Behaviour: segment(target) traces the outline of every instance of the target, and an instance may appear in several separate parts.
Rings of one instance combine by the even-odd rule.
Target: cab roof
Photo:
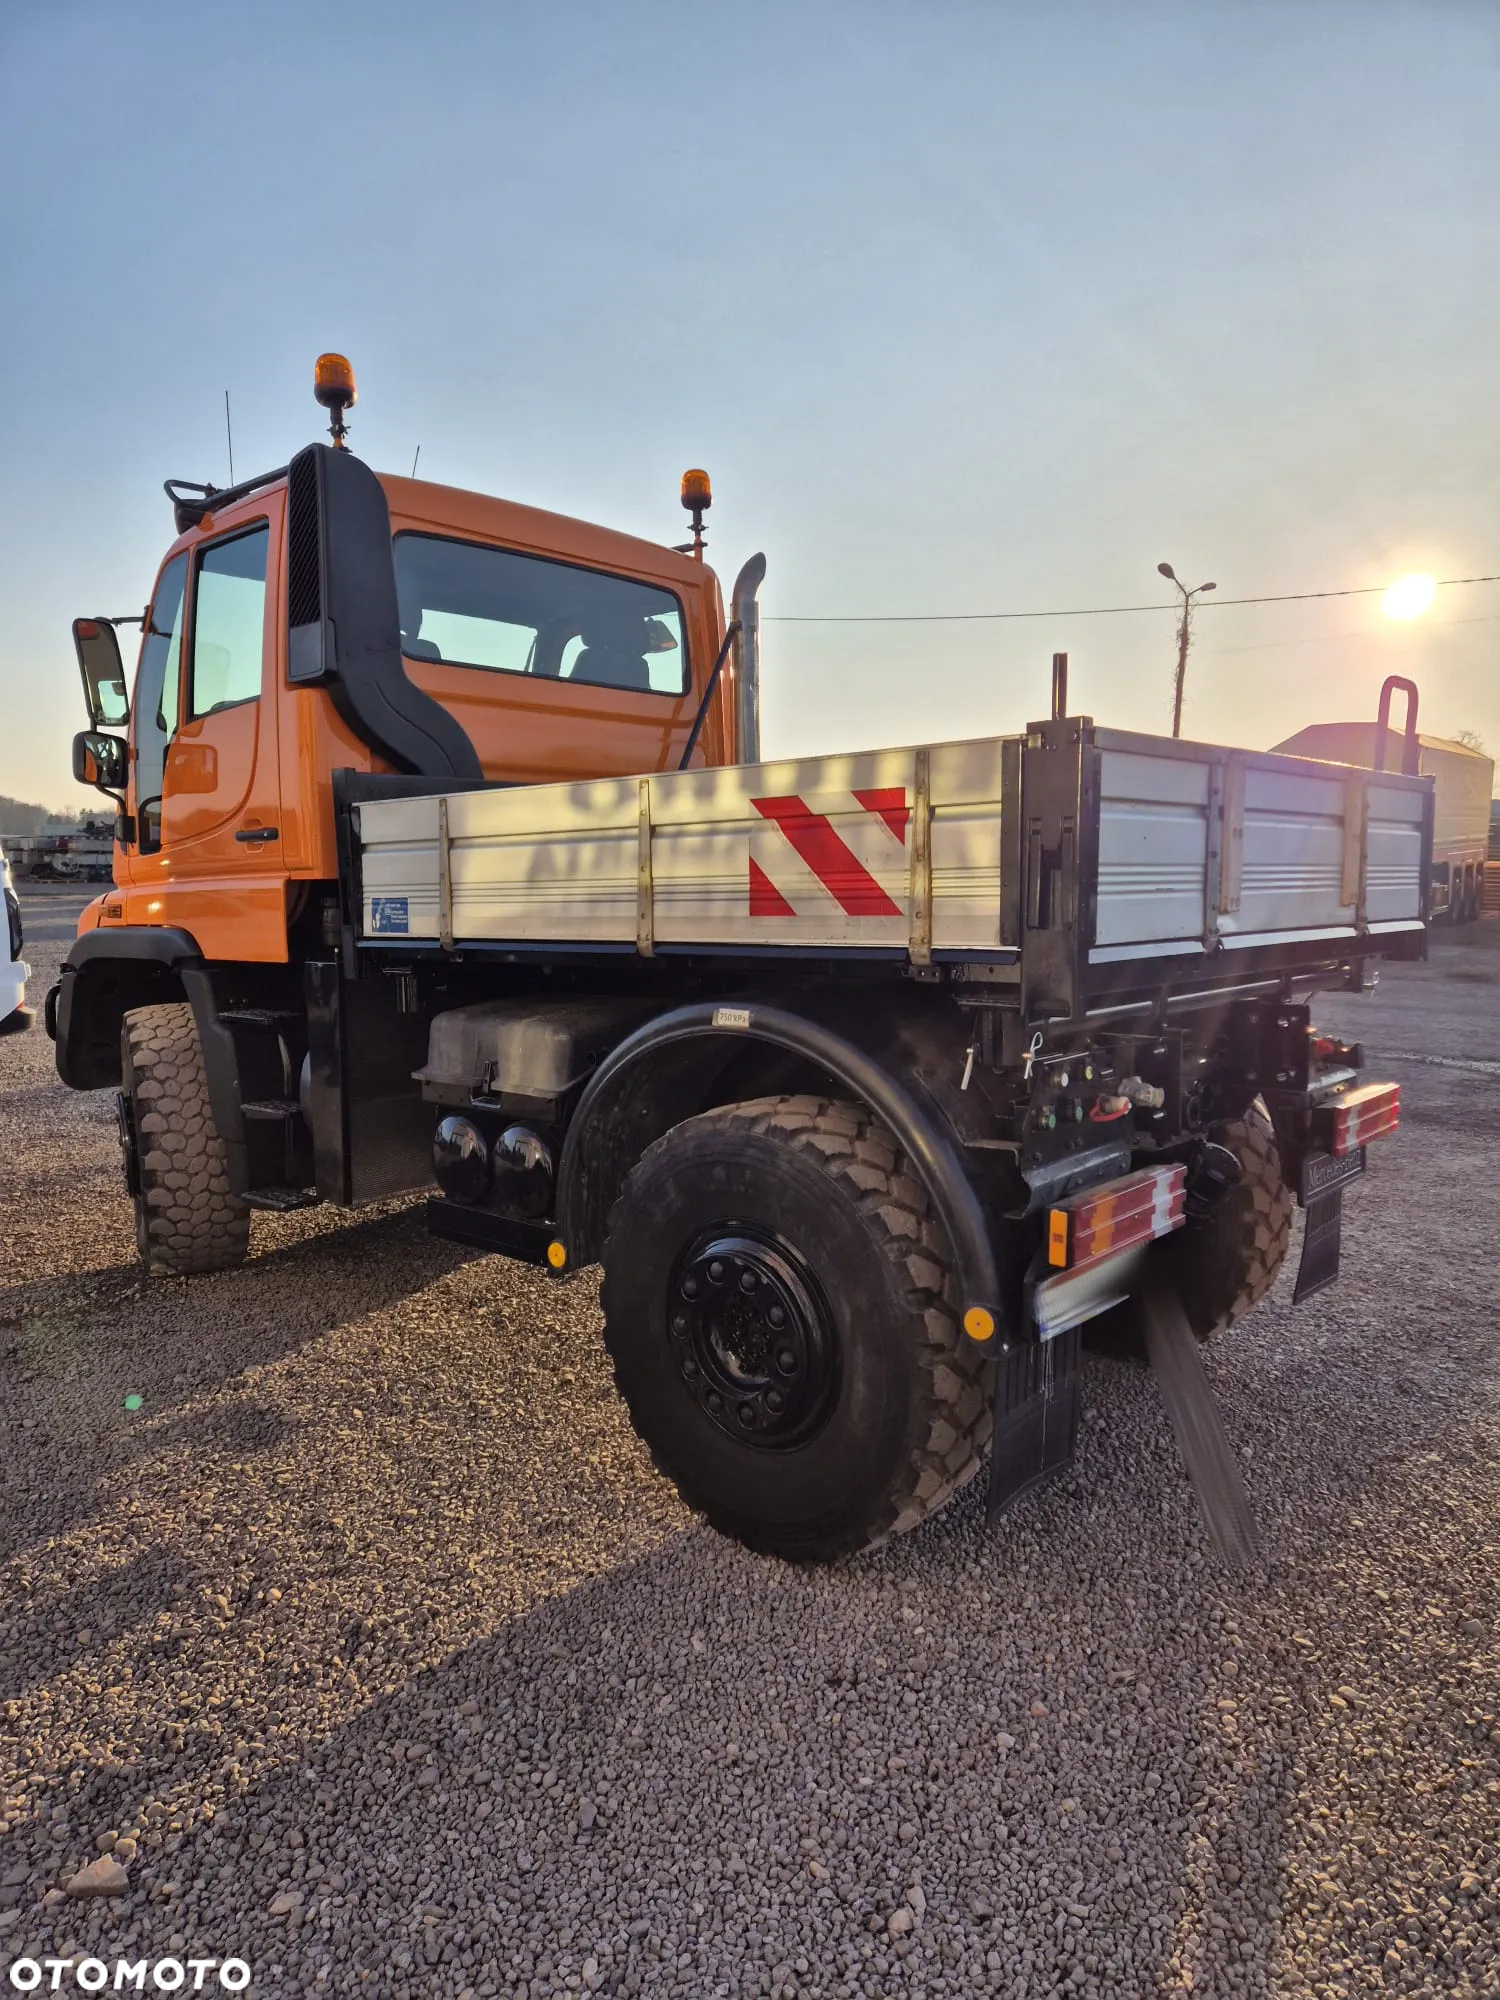
[[[444,485],[391,474],[377,474],[390,506],[393,529],[473,537],[534,553],[552,556],[683,586],[701,586],[706,576],[718,580],[706,565],[673,549],[612,529],[523,504]]]

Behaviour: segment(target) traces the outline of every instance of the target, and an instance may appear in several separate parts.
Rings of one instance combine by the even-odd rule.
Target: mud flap
[[[1307,1201],[1303,1248],[1292,1303],[1298,1304],[1335,1283],[1340,1271],[1341,1248],[1342,1186],[1315,1196]]]
[[[1046,1342],[1019,1342],[1009,1353],[998,1356],[987,1519],[991,1522],[1033,1484],[1070,1463],[1076,1446],[1080,1384],[1080,1331],[1075,1327]]]
[[[1224,1562],[1233,1569],[1249,1562],[1259,1554],[1259,1541],[1243,1481],[1209,1383],[1197,1342],[1175,1289],[1157,1279],[1141,1296],[1141,1315],[1150,1358],[1208,1534]]]

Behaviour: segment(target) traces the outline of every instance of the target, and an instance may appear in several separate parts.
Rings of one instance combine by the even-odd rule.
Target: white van
[[[34,1014],[24,1003],[29,967],[22,959],[23,935],[21,917],[8,862],[0,849],[0,884],[3,888],[6,921],[0,937],[0,1035],[23,1031],[31,1026]]]

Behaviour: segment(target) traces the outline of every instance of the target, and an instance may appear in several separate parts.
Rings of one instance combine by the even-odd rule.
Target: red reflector
[[[1181,1226],[1184,1220],[1186,1167],[1179,1163],[1139,1171],[1058,1204],[1050,1211],[1048,1226],[1048,1260],[1051,1265],[1075,1269],[1120,1251],[1164,1235]]]
[[[1336,1156],[1348,1155],[1377,1138],[1398,1130],[1400,1084],[1368,1084],[1349,1092],[1332,1108],[1330,1152]]]

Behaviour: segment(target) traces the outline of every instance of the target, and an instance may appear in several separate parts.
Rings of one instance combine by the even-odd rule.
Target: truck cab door
[[[189,556],[183,551],[167,562],[158,579],[145,622],[130,719],[130,778],[128,804],[135,828],[134,853],[126,853],[126,880],[151,879],[159,872],[162,837],[162,799],[165,761],[180,721],[181,663]]]
[[[283,960],[285,956],[285,867],[281,860],[277,702],[277,620],[272,616],[280,521],[262,514],[236,523],[192,550],[181,658],[180,722],[165,751],[161,788],[160,837],[165,921],[189,930],[209,959]]]

